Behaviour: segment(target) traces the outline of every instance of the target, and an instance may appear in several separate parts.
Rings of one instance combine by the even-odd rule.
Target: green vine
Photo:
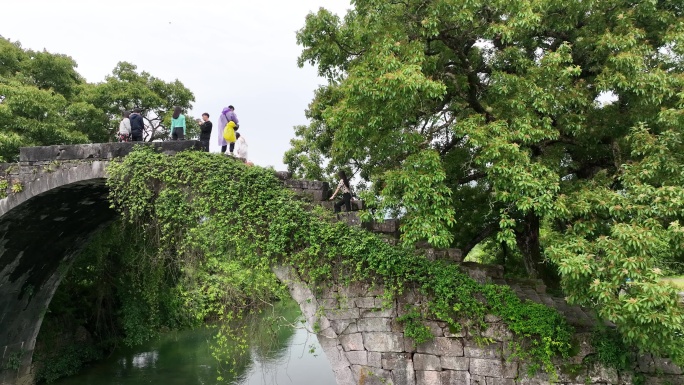
[[[428,318],[444,320],[452,330],[460,330],[466,319],[472,334],[477,335],[486,329],[485,315],[492,314],[501,317],[524,349],[519,355],[538,363],[545,371],[553,371],[552,357],[569,355],[572,331],[560,313],[543,305],[520,301],[508,286],[480,285],[462,272],[458,266],[439,261],[433,262],[408,250],[389,245],[375,235],[361,229],[330,221],[330,213],[293,198],[293,193],[282,186],[271,169],[247,166],[233,159],[200,152],[184,152],[170,157],[148,148],[142,148],[133,152],[121,162],[110,165],[108,182],[112,205],[121,212],[124,219],[139,226],[155,238],[155,260],[177,268],[181,279],[189,282],[198,279],[198,268],[220,264],[229,270],[212,269],[215,279],[243,274],[240,288],[243,295],[228,308],[209,305],[195,300],[197,292],[207,292],[198,285],[183,294],[185,305],[204,317],[213,314],[222,319],[236,319],[260,302],[267,302],[273,297],[275,286],[282,292],[270,270],[271,264],[278,263],[294,266],[306,283],[315,288],[355,282],[375,282],[385,288],[385,298],[393,298],[414,287],[431,299],[422,315],[412,311],[403,318],[408,334],[420,341],[428,338],[421,320]]]
[[[0,179],[0,199],[3,199],[7,197],[7,190],[9,187],[9,183],[7,179]]]

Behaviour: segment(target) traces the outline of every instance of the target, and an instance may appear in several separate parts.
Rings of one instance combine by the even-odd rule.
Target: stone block
[[[416,380],[416,384],[421,385],[442,385],[441,373],[438,371],[433,371],[415,370]]]
[[[433,340],[422,343],[416,347],[416,352],[445,356],[464,356],[464,348],[462,343],[459,339],[444,337],[435,337]]]
[[[391,371],[392,375],[392,379],[393,385],[416,385],[415,370],[414,372],[413,363],[411,360],[407,360],[405,366],[396,368]]]
[[[391,372],[389,371],[378,368],[363,366],[356,365],[352,365],[351,368],[355,378],[356,378],[357,384],[372,385],[386,385],[391,379]]]
[[[464,347],[464,356],[474,358],[484,358],[493,359],[502,357],[502,342],[495,342],[487,345],[479,346],[474,342],[469,340],[465,340]]]
[[[350,364],[354,365],[358,365],[367,366],[368,364],[368,354],[369,353],[364,350],[360,351],[350,351],[346,352],[346,356]]]
[[[444,333],[442,328],[439,324],[438,322],[432,321],[426,321],[428,322],[424,322],[425,326],[429,327],[432,335],[436,337],[443,337]]]
[[[602,383],[617,384],[619,379],[618,373],[616,369],[612,368],[607,368],[601,365],[594,365],[593,367],[589,368],[588,375],[590,382],[595,383]]]
[[[357,325],[359,332],[388,332],[392,331],[390,318],[363,318],[358,320]]]
[[[516,385],[516,383],[514,379],[508,378],[488,377],[485,378],[486,382],[486,385]]]
[[[516,362],[507,363],[500,360],[492,359],[471,358],[469,370],[471,374],[476,375],[505,378],[516,378],[517,376],[518,363]]]
[[[473,385],[486,385],[486,377],[478,375],[475,375],[471,374],[470,379],[470,384]]]
[[[455,357],[451,356],[451,357],[442,356],[440,358],[441,368],[458,371],[468,371],[469,367],[470,359],[466,357]]]
[[[682,375],[682,369],[674,363],[671,359],[665,358],[655,358],[654,360],[656,372],[660,373],[676,375]]]
[[[378,352],[368,352],[368,366],[380,368],[382,368],[382,363],[381,356],[382,358],[382,353]]]
[[[393,233],[397,233],[399,230],[399,221],[396,219],[388,219],[381,222],[373,221],[370,231],[378,233],[387,233],[385,234]]]
[[[349,334],[358,333],[358,329],[356,325],[356,322],[350,319],[345,319],[341,320],[330,320],[330,325],[333,330],[339,335],[344,334]]]
[[[652,355],[648,354],[641,354],[637,358],[638,371],[642,373],[655,373],[655,363]]]
[[[366,350],[377,352],[404,352],[404,339],[403,334],[399,333],[385,332],[368,332],[366,333],[361,333],[363,337],[363,345]],[[361,349],[352,349],[356,351]]]
[[[360,313],[361,317],[366,318],[389,317],[387,318],[397,317],[396,310],[393,306],[392,308],[384,309],[377,308],[371,309],[360,309]]]
[[[382,302],[381,300],[376,298],[377,297],[358,297],[360,298],[355,298],[353,299],[355,306],[359,308],[366,309],[378,308],[382,307]]]
[[[450,248],[446,250],[448,259],[456,263],[459,263],[463,261],[464,257],[462,250],[457,248]]]
[[[325,316],[330,320],[331,320],[358,319],[360,315],[358,308],[352,308],[350,309],[342,309],[336,310],[334,309],[325,311]],[[300,305],[301,307],[301,302]]]
[[[340,287],[339,292],[340,296],[345,297],[350,299],[369,296],[369,284],[359,282],[355,282],[350,284],[347,286]]]
[[[416,371],[441,371],[442,369],[439,357],[431,354],[425,354],[417,353],[413,355],[413,361],[414,367]]]
[[[458,371],[446,370],[441,372],[442,385],[470,385],[471,381],[471,376],[469,372],[465,371]]]
[[[492,314],[489,314],[485,315],[485,322],[490,323],[497,323],[501,321],[503,319],[499,316],[497,316]]]
[[[488,325],[487,329],[482,333],[482,336],[497,341],[501,341],[508,340],[512,339],[513,335],[508,328],[504,324],[500,323],[493,323]]]
[[[407,362],[412,362],[412,357],[410,353],[380,353],[381,357],[382,368],[388,370],[394,370],[398,368],[405,367]]]
[[[325,356],[327,357],[333,371],[339,370],[350,366],[350,363],[343,349],[337,343],[334,339],[320,339],[319,342],[323,351],[325,352]]]
[[[361,333],[356,333],[352,334],[347,334],[339,336],[339,341],[345,351],[357,351],[364,350],[364,342],[363,337]]]
[[[282,180],[282,181],[287,180],[292,178],[292,173],[288,171],[275,171],[274,173],[277,179]]]
[[[354,378],[352,372],[351,367],[346,367],[337,371],[333,371],[337,385],[356,385],[357,383]]]

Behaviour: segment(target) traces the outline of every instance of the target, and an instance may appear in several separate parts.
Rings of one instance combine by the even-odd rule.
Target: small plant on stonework
[[[23,185],[19,182],[15,182],[17,183],[12,184],[11,191],[13,193],[19,193],[23,191]]]
[[[0,199],[7,197],[7,190],[9,186],[9,182],[5,179],[0,179]]]
[[[23,352],[19,351],[21,352],[14,352],[10,353],[5,364],[3,367],[4,370],[12,370],[16,371],[20,368],[21,360],[23,353]]]
[[[411,306],[407,313],[396,319],[404,324],[404,332],[405,336],[412,338],[415,345],[418,345],[434,338],[429,327],[423,324],[421,321],[423,317],[417,308],[413,306]]]
[[[45,165],[43,171],[47,173],[49,173],[54,172],[58,167],[60,162],[54,161],[51,162]]]

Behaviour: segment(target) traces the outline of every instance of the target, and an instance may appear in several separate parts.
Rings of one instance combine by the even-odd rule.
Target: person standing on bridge
[[[131,126],[129,117],[131,112],[125,110],[123,113],[123,118],[120,123],[118,134],[118,138],[119,142],[129,142],[131,139]]]
[[[334,204],[334,213],[339,213],[343,204],[346,208],[346,212],[351,212],[351,199],[352,197],[350,184],[346,175],[345,171],[339,170],[338,176],[340,180],[338,184],[337,188],[333,194],[330,198],[330,201],[334,199],[341,189],[343,193],[342,200]]]
[[[135,108],[130,116],[131,135],[132,141],[143,141],[143,134],[145,126],[143,117],[142,117],[140,108]]]
[[[212,123],[209,119],[210,115],[206,112],[202,114],[202,120],[199,125],[200,129],[200,135],[199,139],[204,152],[209,152],[209,145],[212,129]]]
[[[237,157],[242,158],[247,162],[248,158],[248,145],[245,139],[240,133],[236,133],[236,153]]]
[[[182,110],[180,106],[176,106],[173,113],[171,123],[171,132],[172,140],[185,140],[186,122],[185,115],[182,114]]]
[[[225,153],[229,143],[224,139],[223,132],[228,122],[233,121],[235,124],[235,130],[239,129],[239,121],[232,105],[230,105],[223,109],[218,123],[218,142],[221,147],[221,153]],[[232,155],[235,147],[235,141],[230,144],[230,155]]]

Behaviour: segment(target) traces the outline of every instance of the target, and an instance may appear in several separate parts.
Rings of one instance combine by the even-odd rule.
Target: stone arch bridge
[[[106,169],[110,161],[127,155],[133,148],[133,143],[107,143],[101,144],[21,148],[19,163],[0,164],[0,385],[30,383],[32,354],[44,314],[61,280],[75,256],[92,234],[116,218],[116,213],[109,207]],[[276,265],[273,270],[280,279],[287,284],[293,297],[299,304],[310,326],[317,325],[318,337],[340,385],[363,384],[435,384],[482,385],[545,384],[549,382],[547,375],[528,377],[517,362],[506,360],[506,347],[511,335],[497,317],[489,316],[487,336],[494,342],[485,346],[478,345],[465,333],[450,333],[445,323],[436,320],[429,325],[435,337],[434,341],[416,346],[405,336],[396,318],[401,315],[402,303],[416,304],[425,299],[411,289],[390,308],[381,309],[381,292],[363,284],[341,288],[332,288],[316,296],[298,279],[296,272]],[[594,322],[592,315],[577,307],[568,306],[563,299],[546,295],[544,286],[537,282],[507,282],[498,268],[463,263],[464,268],[474,279],[510,285],[519,296],[556,308],[577,328],[580,352],[569,361],[579,365],[590,352],[587,332]],[[557,382],[568,384],[626,384],[631,382],[631,376],[614,370],[582,366],[572,374],[562,374]],[[664,360],[643,355],[634,371],[646,374],[648,382],[684,385],[681,369]],[[320,204],[328,204],[330,189],[326,182],[293,180],[280,171],[278,176],[286,186]],[[398,223],[394,220],[377,223],[361,223],[354,212],[340,217],[350,225],[361,225],[393,242],[398,234]],[[185,150],[200,149],[196,141],[144,143],[170,155]],[[462,261],[459,250],[426,250],[427,258],[447,258],[458,264]]]

